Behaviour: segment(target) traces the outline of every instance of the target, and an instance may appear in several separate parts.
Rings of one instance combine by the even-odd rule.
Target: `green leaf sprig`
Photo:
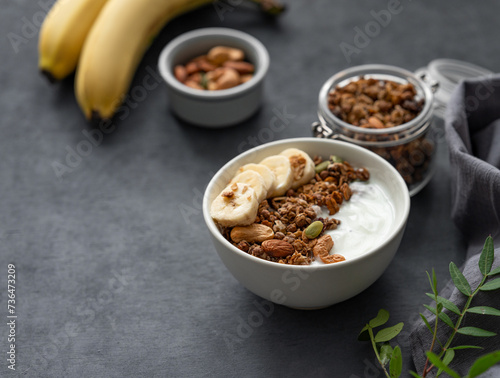
[[[487,236],[478,264],[483,279],[473,291],[471,285],[452,261],[449,266],[450,276],[455,286],[467,299],[462,311],[452,302],[440,296],[437,289],[437,280],[434,268],[431,274],[427,273],[432,292],[426,294],[436,303],[435,307],[428,305],[423,306],[435,316],[432,326],[425,315],[419,313],[425,325],[432,335],[432,339],[430,347],[426,354],[427,358],[421,376],[410,370],[410,375],[417,378],[425,378],[434,368],[438,368],[436,378],[443,372],[454,378],[460,378],[460,375],[449,366],[455,356],[455,351],[466,349],[482,349],[481,347],[472,345],[461,345],[451,346],[456,334],[478,337],[494,337],[497,333],[472,326],[462,326],[465,315],[469,313],[492,316],[500,316],[500,309],[486,306],[471,307],[472,299],[481,291],[491,291],[500,289],[500,278],[490,279],[494,275],[500,274],[500,266],[492,271],[492,266],[494,259],[494,249],[492,236]],[[385,324],[389,318],[389,312],[382,309],[374,319],[370,320],[361,331],[358,339],[362,341],[371,341],[376,356],[387,378],[395,378],[401,376],[402,364],[402,358],[399,346],[391,347],[388,342],[398,335],[403,327],[403,322],[381,330],[374,336],[373,329]],[[465,378],[475,378],[500,362],[500,350],[479,357],[471,366]],[[440,341],[437,335],[439,321],[451,328],[451,334],[445,342]],[[449,315],[442,310],[447,309],[456,319],[454,323]],[[438,344],[438,353],[433,352]],[[389,362],[389,371],[385,368]]]
[[[402,356],[400,347],[397,344],[394,348],[390,345],[389,341],[396,337],[401,331],[405,323],[399,323],[393,326],[381,329],[375,335],[373,329],[386,324],[389,319],[389,311],[382,309],[380,309],[376,317],[370,320],[361,331],[358,337],[358,340],[363,341],[371,341],[373,349],[378,361],[387,377],[399,377],[402,370]],[[389,362],[389,372],[386,367]]]

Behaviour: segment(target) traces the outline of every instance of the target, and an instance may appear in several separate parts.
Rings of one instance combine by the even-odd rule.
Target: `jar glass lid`
[[[417,70],[416,74],[432,87],[436,88],[434,95],[435,100],[434,109],[434,114],[440,118],[444,118],[444,113],[448,102],[454,89],[458,85],[461,80],[466,79],[476,78],[493,74],[493,72],[482,67],[463,61],[448,59],[437,59],[430,62],[428,66]]]

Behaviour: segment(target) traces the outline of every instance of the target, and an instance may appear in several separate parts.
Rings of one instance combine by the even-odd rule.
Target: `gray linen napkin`
[[[494,238],[495,252],[494,268],[500,264],[500,75],[493,75],[486,78],[463,81],[455,90],[448,104],[445,119],[446,136],[450,154],[452,195],[452,218],[467,240],[467,259],[462,271],[474,290],[482,278],[477,264],[486,236],[490,235]],[[460,326],[474,326],[496,332],[498,336],[488,338],[456,336],[452,345],[482,345],[482,350],[470,349],[456,351],[456,356],[450,366],[462,376],[466,375],[473,361],[482,355],[500,349],[500,318],[493,316],[468,314]],[[420,320],[415,325],[410,337],[413,360],[420,375],[426,360],[425,352],[431,346],[431,334]],[[480,292],[474,299],[472,306],[488,306],[500,309],[500,292]],[[463,309],[467,298],[456,289],[451,281],[440,293]],[[439,334],[441,340],[446,340],[451,328],[440,322]],[[481,376],[488,377],[500,377],[500,365],[497,365]],[[433,373],[426,376],[434,377],[437,369],[433,369]],[[454,315],[445,310],[454,322]]]

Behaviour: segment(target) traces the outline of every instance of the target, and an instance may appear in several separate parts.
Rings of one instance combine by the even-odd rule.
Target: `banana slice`
[[[258,211],[259,205],[254,189],[247,184],[239,183],[234,183],[227,186],[215,199],[212,203],[210,211],[212,218],[221,225],[225,227],[242,226],[252,224],[255,220]]]
[[[294,148],[290,148],[281,152],[280,154],[289,158],[291,166],[293,173],[293,181],[291,187],[295,189],[309,182],[315,175],[315,165],[313,161],[308,154],[301,150]]]
[[[250,163],[243,166],[238,169],[238,173],[240,173],[248,170],[255,171],[261,175],[264,180],[265,184],[266,192],[269,193],[273,190],[275,179],[276,181],[276,176],[272,170],[265,165],[259,164]]]
[[[267,194],[267,190],[266,183],[264,179],[258,172],[252,170],[248,170],[242,172],[238,174],[231,180],[229,184],[238,183],[246,184],[250,186],[255,192],[256,197],[259,204],[266,198]]]
[[[285,194],[291,187],[293,180],[293,171],[289,160],[286,156],[280,155],[274,155],[266,158],[259,163],[266,166],[275,174],[276,178],[274,182],[274,189],[268,192],[267,198],[281,196]]]

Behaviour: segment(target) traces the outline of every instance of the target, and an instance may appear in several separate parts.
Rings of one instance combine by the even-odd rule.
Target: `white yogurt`
[[[343,201],[338,212],[332,216],[329,216],[327,211],[323,211],[319,216],[324,218],[332,217],[341,221],[341,224],[334,230],[327,231],[331,236],[334,242],[333,250],[329,253],[337,253],[342,255],[348,260],[362,255],[380,244],[386,237],[393,227],[395,216],[394,209],[389,199],[382,189],[373,183],[359,182],[353,182],[349,185],[352,191],[352,198],[348,201]]]

